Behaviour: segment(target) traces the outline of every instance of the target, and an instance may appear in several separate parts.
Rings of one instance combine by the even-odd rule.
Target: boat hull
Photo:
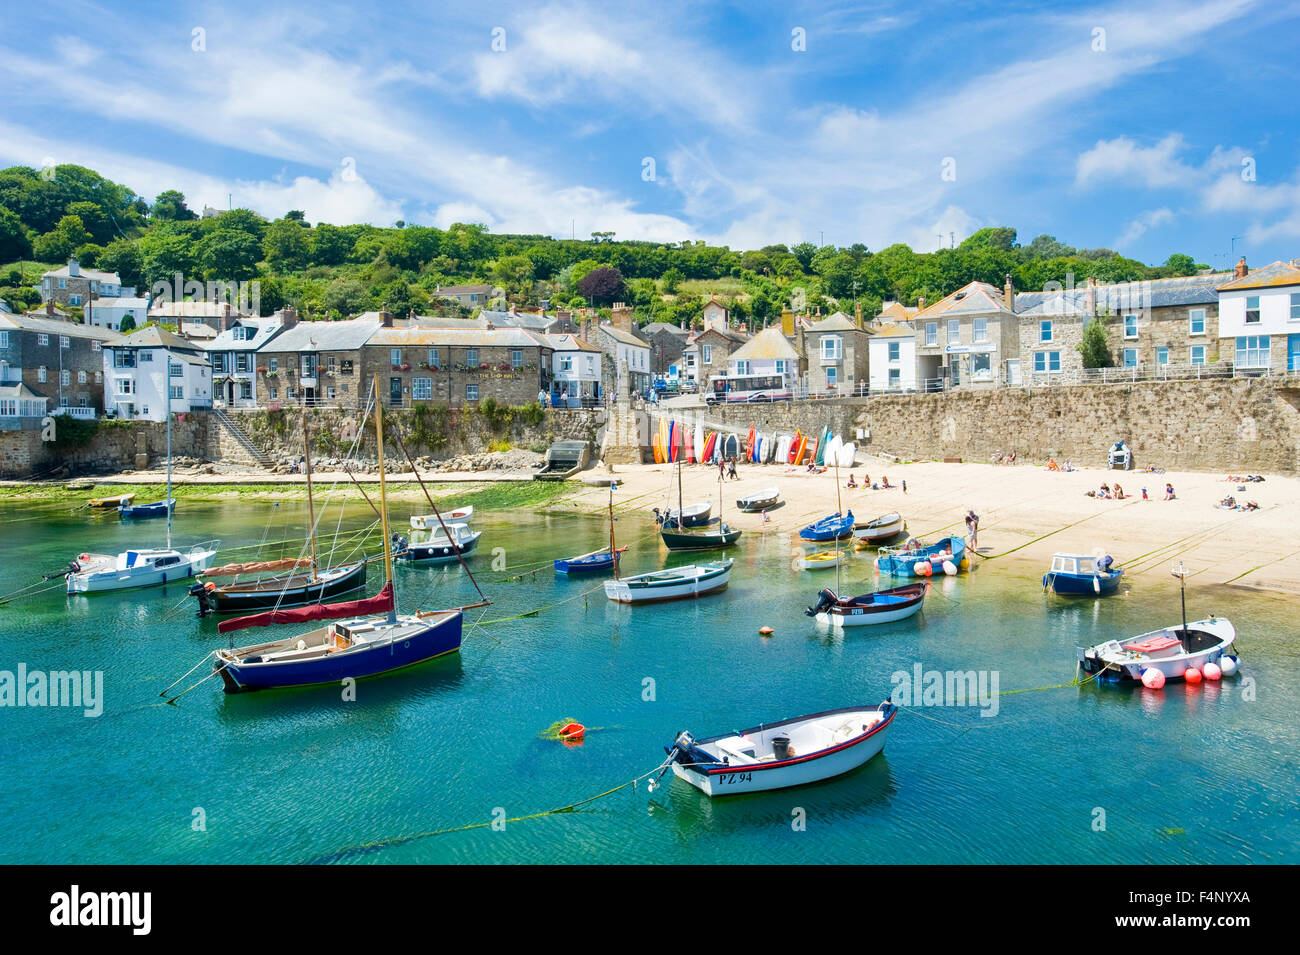
[[[852,535],[857,539],[866,541],[870,543],[887,541],[899,535],[906,529],[906,525],[901,515],[894,514],[865,523],[855,524]]]
[[[727,560],[721,564],[706,570],[699,568],[677,568],[679,572],[695,569],[702,572],[675,579],[664,571],[604,582],[604,588],[608,599],[621,603],[648,603],[672,600],[697,598],[721,591],[727,586],[732,565],[732,560]]]
[[[878,709],[883,718],[864,734],[828,749],[789,759],[764,763],[721,766],[687,766],[679,759],[674,759],[672,766],[675,775],[711,797],[738,795],[797,787],[827,780],[850,772],[863,765],[883,750],[888,732],[897,710],[893,704],[885,703]],[[778,723],[744,731],[746,735],[758,732],[777,730],[786,724]],[[864,712],[862,707],[851,707],[818,715],[827,716],[842,712],[846,715]],[[808,717],[786,722],[796,723]]]
[[[901,577],[914,577],[918,576],[915,570],[916,564],[941,564],[943,560],[951,561],[959,570],[965,554],[965,542],[963,538],[951,536],[936,544],[910,552],[903,550],[887,554],[883,553],[876,558],[876,567],[883,573]]]
[[[741,530],[734,530],[724,526],[721,531],[715,532],[693,533],[678,532],[667,530],[661,531],[661,538],[670,552],[714,549],[733,546],[741,535]]]
[[[1232,648],[1236,635],[1234,626],[1224,618],[1208,618],[1187,624],[1187,637],[1178,637],[1182,632],[1181,625],[1139,636],[1125,643],[1112,641],[1089,648],[1077,648],[1078,663],[1088,675],[1099,674],[1099,678],[1108,682],[1140,682],[1144,670],[1151,668],[1159,670],[1167,681],[1183,680],[1188,668],[1202,669],[1206,663],[1217,663]],[[1163,655],[1150,655],[1127,649],[1129,644],[1166,635],[1180,640],[1180,650]]]
[[[192,578],[198,573],[210,566],[216,551],[212,550],[182,555],[179,561],[162,568],[150,567],[120,569],[116,568],[84,573],[70,573],[67,577],[67,594],[85,594],[157,586]]]
[[[225,614],[246,613],[299,606],[324,600],[365,588],[368,566],[364,561],[354,565],[325,571],[313,580],[307,574],[282,575],[228,586],[217,585],[208,591],[202,582],[193,584],[189,593],[197,598],[200,616],[216,613]]]
[[[1088,574],[1071,574],[1049,571],[1043,578],[1043,587],[1060,596],[1082,596],[1091,597],[1113,595],[1118,589],[1123,574],[1119,571],[1108,575]]]
[[[125,504],[118,508],[119,515],[124,518],[135,519],[160,518],[168,516],[169,512],[174,513],[176,504],[176,498],[169,501],[162,501],[141,505],[129,505]]]
[[[461,645],[463,616],[461,612],[455,611],[430,619],[403,616],[389,639],[324,655],[314,659],[262,662],[255,653],[236,660],[241,651],[220,651],[213,669],[220,674],[227,693],[239,693],[278,688],[300,687],[339,682],[346,678],[359,679],[380,676],[459,651]]]
[[[571,575],[580,574],[609,572],[618,560],[607,552],[596,556],[570,559],[558,559],[554,561],[554,571]]]
[[[801,539],[818,542],[845,539],[853,535],[854,519],[851,510],[844,515],[832,515],[802,529],[799,533]]]
[[[896,622],[912,617],[922,609],[924,599],[928,592],[928,583],[921,583],[880,591],[861,597],[838,600],[813,614],[820,624],[842,627],[858,627]]]

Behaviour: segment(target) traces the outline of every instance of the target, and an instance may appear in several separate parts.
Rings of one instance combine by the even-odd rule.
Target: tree
[[[13,261],[29,257],[32,253],[32,246],[21,221],[17,214],[0,205],[0,261]]]
[[[346,229],[322,222],[312,230],[311,260],[314,264],[330,266],[338,265],[346,261],[355,241]]]
[[[965,250],[983,247],[989,247],[1006,251],[1010,251],[1016,248],[1017,229],[1009,227],[988,227],[978,230],[962,242],[958,248]]]
[[[662,289],[665,294],[675,294],[684,278],[680,270],[674,267],[666,270],[661,277]]]
[[[578,292],[593,303],[612,302],[624,292],[624,278],[617,268],[601,267],[588,272],[577,284]]]
[[[489,273],[493,281],[505,289],[508,295],[513,294],[517,296],[531,288],[534,272],[534,265],[525,255],[507,255],[499,258],[491,264]]]
[[[1107,337],[1103,322],[1099,319],[1093,319],[1088,321],[1083,331],[1080,343],[1076,347],[1081,355],[1082,363],[1085,368],[1103,368],[1113,366],[1113,359],[1109,350]]]
[[[1191,276],[1196,274],[1197,266],[1193,257],[1189,255],[1180,253],[1173,253],[1166,259],[1165,266],[1173,276]]]
[[[109,243],[98,256],[99,268],[105,271],[116,272],[121,279],[123,285],[139,290],[144,283],[144,278],[142,258],[138,243],[125,239],[118,239]]]
[[[183,283],[187,279],[197,279],[197,262],[195,258],[195,248],[192,237],[183,231],[166,229],[153,229],[140,240],[139,249],[141,254],[144,283],[150,286],[159,282],[166,282],[170,288],[176,273],[181,273]]]
[[[266,260],[274,271],[297,271],[305,268],[310,259],[310,251],[307,232],[298,221],[286,218],[274,222],[267,228],[262,243],[262,250]]]
[[[199,217],[186,206],[185,197],[183,193],[177,190],[166,190],[158,195],[151,210],[151,216],[154,220],[165,221],[176,221],[195,220]]]
[[[326,309],[343,316],[351,315],[360,311],[367,297],[365,288],[357,281],[353,279],[334,279],[326,289],[323,296],[322,303]]]
[[[118,331],[124,335],[136,329],[135,319],[132,314],[128,313],[122,318]]]
[[[209,278],[231,281],[239,281],[252,278],[258,272],[256,267],[261,255],[261,247],[256,238],[245,231],[229,229],[218,229],[203,238],[198,244],[197,251],[199,263]]]
[[[67,215],[61,218],[54,230],[36,239],[33,245],[34,256],[39,260],[48,262],[66,261],[78,247],[91,241],[91,236],[79,216]]]

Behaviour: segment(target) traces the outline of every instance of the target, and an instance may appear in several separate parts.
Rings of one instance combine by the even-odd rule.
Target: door
[[[1287,370],[1293,372],[1300,371],[1300,334],[1290,334],[1288,337]]]
[[[1014,386],[1021,384],[1021,375],[1020,362],[1017,358],[1006,361],[1006,366],[1007,384]]]
[[[403,393],[402,380],[400,377],[392,377],[390,380],[390,406],[400,406],[402,403],[402,397]]]

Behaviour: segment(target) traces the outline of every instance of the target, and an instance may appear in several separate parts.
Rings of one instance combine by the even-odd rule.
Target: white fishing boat
[[[430,530],[439,527],[442,522],[449,524],[456,523],[468,523],[473,515],[474,506],[464,506],[466,507],[453,509],[443,514],[441,523],[438,516],[434,514],[411,516],[409,522],[412,530]]]
[[[801,570],[814,570],[833,569],[848,561],[849,551],[827,551],[803,555],[797,560]]]
[[[727,559],[673,568],[604,581],[604,588],[608,599],[622,603],[646,603],[678,599],[695,598],[720,591],[727,586],[733,560]]]
[[[853,597],[840,597],[833,591],[825,589],[820,592],[818,603],[805,611],[807,615],[815,618],[820,624],[844,627],[856,627],[894,622],[909,618],[920,611],[925,597],[929,591],[929,581],[924,581]]]
[[[67,593],[92,593],[155,586],[193,577],[210,566],[219,546],[217,541],[196,544],[186,551],[173,549],[171,540],[172,508],[166,508],[166,542],[164,548],[132,548],[114,555],[82,553],[70,561],[66,575]],[[171,501],[171,418],[169,389],[166,409],[167,435],[167,493],[164,500]]]
[[[899,513],[889,513],[876,518],[870,521],[855,523],[853,527],[853,538],[873,542],[889,540],[901,534],[906,528],[905,521]]]
[[[748,494],[737,500],[737,508],[743,512],[757,512],[774,506],[780,498],[780,489],[776,486],[772,486]]]
[[[1169,680],[1190,680],[1197,683],[1202,678],[1207,664],[1214,664],[1221,675],[1231,675],[1238,670],[1238,658],[1230,653],[1237,633],[1231,622],[1225,618],[1214,616],[1187,623],[1185,606],[1185,570],[1180,562],[1173,572],[1184,588],[1182,625],[1155,630],[1127,640],[1112,640],[1087,648],[1077,647],[1078,662],[1086,673],[1098,675],[1099,679],[1124,682],[1139,682],[1156,689]]]
[[[889,727],[896,713],[896,705],[887,700],[877,706],[859,706],[832,710],[699,740],[686,731],[678,735],[671,747],[666,747],[674,775],[712,797],[782,789],[818,782],[855,770],[882,751]]]
[[[431,529],[413,531],[409,542],[399,540],[397,557],[404,560],[434,563],[449,563],[457,561],[461,555],[468,556],[473,553],[483,532],[471,530],[465,523],[449,523],[444,526],[434,525]]]
[[[658,508],[651,508],[657,519],[665,528],[683,527],[688,528],[708,525],[713,504],[711,500],[673,509],[661,515]]]

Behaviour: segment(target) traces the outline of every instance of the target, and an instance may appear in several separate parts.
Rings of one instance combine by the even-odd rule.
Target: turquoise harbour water
[[[678,730],[707,735],[829,708],[884,700],[897,670],[996,670],[1001,691],[1066,683],[1074,676],[1074,648],[1176,622],[1179,596],[1163,567],[1135,577],[1126,596],[1095,602],[1043,597],[1037,573],[991,560],[964,577],[938,581],[920,618],[841,634],[822,630],[801,611],[835,575],[792,572],[788,536],[745,534],[727,592],[700,600],[631,608],[607,602],[596,580],[559,578],[549,560],[598,548],[609,533],[601,519],[523,511],[475,515],[483,536],[473,566],[494,605],[469,613],[460,655],[359,685],[354,703],[333,687],[229,697],[213,678],[170,707],[157,694],[213,649],[226,644],[213,619],[198,621],[184,585],[70,599],[58,590],[0,608],[0,670],[103,670],[106,702],[99,719],[71,709],[0,708],[0,861],[11,863],[525,862],[530,863],[1223,863],[1300,861],[1295,603],[1237,590],[1188,589],[1189,616],[1227,615],[1239,629],[1243,677],[1160,692],[1095,685],[1001,695],[997,716],[982,717],[978,708],[930,707],[898,714],[883,754],[855,773],[812,787],[713,801],[669,775],[653,797],[641,783],[569,813],[402,841],[420,833],[536,813],[602,793],[655,767]],[[0,595],[26,585],[78,553],[160,542],[164,527],[45,505],[0,507]],[[223,550],[301,534],[305,506],[181,502],[174,537],[179,545],[219,536]],[[402,611],[473,602],[474,591],[460,569],[397,568]],[[624,517],[617,526],[627,574],[691,560],[663,552],[646,521]],[[546,726],[570,716],[594,728],[579,748],[539,739]],[[873,590],[869,555],[856,555],[843,585],[850,593]],[[372,519],[351,508],[341,526],[354,530]],[[491,569],[493,548],[504,548],[505,570]],[[374,565],[367,594],[377,591],[383,572]],[[474,626],[540,608],[539,615]],[[791,827],[801,808],[807,828]]]

